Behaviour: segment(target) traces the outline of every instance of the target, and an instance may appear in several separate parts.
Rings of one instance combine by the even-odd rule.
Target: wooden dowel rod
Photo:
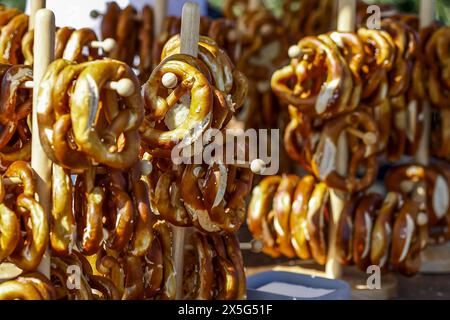
[[[34,68],[33,73],[35,89],[33,92],[32,129],[32,146],[31,165],[35,172],[37,183],[37,197],[45,213],[49,216],[51,208],[51,163],[43,149],[40,141],[37,118],[38,93],[37,89],[43,76],[46,71],[48,66],[54,58],[55,38],[55,17],[52,11],[45,9],[40,9],[36,14],[35,21],[36,21],[34,49]],[[50,278],[50,252],[47,250],[38,269],[42,273]]]
[[[197,57],[198,53],[198,47],[200,23],[200,14],[198,4],[189,2],[184,4],[182,12],[181,37],[180,51],[182,54],[186,54]],[[173,246],[174,262],[176,273],[176,278],[177,290],[176,295],[177,299],[182,299],[183,279],[184,255],[184,249],[186,233],[186,228],[173,226]]]
[[[342,273],[342,268],[337,258],[336,237],[336,227],[345,204],[346,194],[337,190],[330,190],[331,207],[332,211],[329,227],[329,244],[326,267],[326,273],[328,277],[333,279],[341,277]],[[338,31],[345,32],[354,32],[356,24],[356,0],[339,0],[338,5],[338,10],[337,25]],[[337,162],[336,169],[339,174],[345,176],[348,170],[348,143],[345,131],[339,137],[337,149]]]
[[[155,0],[154,6],[155,22],[155,31],[154,35],[157,37],[161,34],[164,22],[164,20],[167,15],[167,0]]]
[[[30,30],[34,29],[35,23],[35,16],[38,10],[42,9],[46,7],[46,0],[31,0],[30,3],[30,10],[29,27],[28,25],[29,30]]]

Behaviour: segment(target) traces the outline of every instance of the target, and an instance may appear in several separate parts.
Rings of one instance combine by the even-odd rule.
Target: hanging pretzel
[[[250,203],[248,207],[247,222],[248,227],[254,238],[263,242],[263,247],[262,252],[275,258],[281,256],[276,246],[274,234],[270,228],[270,209],[272,204],[272,200],[281,181],[281,176],[270,176],[263,179],[259,185],[253,189]]]
[[[392,232],[394,217],[394,215],[400,201],[400,198],[398,194],[393,192],[389,192],[386,197],[379,211],[378,215],[375,219],[375,223],[372,231],[371,246],[370,259],[371,263],[378,265],[381,268],[385,270],[389,261],[389,250],[392,239]]]
[[[151,6],[145,6],[142,10],[142,22],[139,31],[139,56],[140,60],[139,65],[139,78],[141,83],[145,83],[148,79],[151,74],[152,68],[152,53],[154,42],[153,36],[154,30],[154,14]]]
[[[143,119],[142,99],[138,90],[140,84],[130,68],[121,62],[110,60],[103,60],[89,63],[77,79],[71,99],[71,114],[72,122],[75,141],[81,149],[99,163],[103,163],[114,168],[125,168],[136,162],[139,149],[139,138],[137,130]],[[115,94],[107,96],[107,108],[104,112],[109,124],[101,134],[92,129],[93,125],[92,117],[97,115],[93,112],[91,104],[98,107],[100,89],[109,81],[118,81],[123,78],[129,79],[135,87],[131,95],[121,98],[121,105],[117,102]],[[125,142],[119,141],[122,136]],[[85,99],[86,95],[89,99]]]
[[[163,130],[151,127],[147,122],[141,129],[141,135],[145,143],[153,147],[166,149],[170,149],[184,139],[190,142],[195,141],[209,125],[211,120],[212,106],[212,90],[205,76],[194,66],[182,61],[174,60],[173,56],[163,61],[153,72],[149,80],[144,86],[144,91],[146,107],[149,115],[147,117],[153,121],[159,121],[163,120],[166,114],[178,101],[185,93],[190,92],[191,96],[191,102],[189,108],[189,113],[184,122],[176,128],[172,130]],[[180,85],[170,94],[166,91],[165,98],[160,96],[160,84],[165,73],[171,73],[176,75],[179,80]]]
[[[360,191],[370,186],[373,182],[376,176],[377,170],[377,163],[376,158],[377,146],[375,142],[378,140],[378,129],[376,124],[372,118],[364,112],[357,111],[328,122],[324,127],[322,136],[314,155],[312,165],[313,171],[317,177],[326,182],[329,187],[334,188],[352,193]],[[338,174],[336,170],[336,152],[339,138],[346,128],[358,126],[359,124],[364,128],[364,132],[368,132],[376,138],[371,141],[366,141],[363,137],[363,144],[356,143],[354,137],[349,137],[349,141],[351,152],[351,157],[349,170],[349,174],[345,178]],[[364,176],[360,178],[357,177],[358,170],[362,163],[365,163],[366,170]]]
[[[75,228],[75,222],[73,214],[72,201],[72,192],[73,192],[70,174],[60,166],[53,164],[52,177],[52,209],[51,213],[52,217],[52,221],[50,229],[50,239],[52,250],[58,254],[66,255],[70,252],[70,248],[72,241],[73,232]]]
[[[107,3],[107,6],[106,11],[103,17],[101,25],[101,29],[102,39],[104,39],[111,38],[116,39],[117,35],[117,30],[116,29],[118,24],[119,18],[121,11],[121,9],[117,3],[113,1]]]
[[[291,243],[298,257],[305,260],[310,258],[311,254],[308,243],[308,239],[310,238],[307,228],[307,217],[309,200],[314,190],[315,182],[315,178],[312,176],[306,176],[301,179],[296,188],[294,194],[291,214],[290,215],[290,233],[292,237]]]
[[[15,16],[10,20],[6,26],[2,27],[0,37],[0,62],[3,63],[20,64],[23,60],[21,49],[21,42],[24,35],[27,31],[28,27],[28,16],[24,14],[20,14]]]
[[[69,39],[66,44],[62,58],[66,60],[73,61],[78,63],[93,60],[99,58],[98,49],[90,47],[88,48],[89,52],[88,56],[83,56],[83,48],[93,41],[97,41],[97,37],[95,33],[92,29],[86,28],[82,28],[84,29],[75,30],[71,35]]]
[[[376,215],[376,211],[380,209],[382,201],[382,197],[378,194],[369,194],[362,198],[357,207],[355,214],[353,257],[355,263],[361,271],[366,271],[370,263],[371,245],[372,233],[374,221],[374,216]]]

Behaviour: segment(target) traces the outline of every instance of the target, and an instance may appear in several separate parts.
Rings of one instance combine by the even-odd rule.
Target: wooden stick
[[[198,53],[198,47],[200,23],[200,16],[198,4],[189,2],[184,4],[182,12],[181,37],[180,51],[182,54],[186,54],[197,57]],[[183,277],[184,255],[184,249],[186,232],[186,228],[173,226],[173,244],[174,264],[176,272],[176,280],[177,286],[176,299],[182,299]]]
[[[30,30],[34,29],[35,23],[35,16],[38,10],[42,9],[46,7],[46,0],[31,0],[30,3],[30,13],[29,24],[28,29]]]
[[[346,194],[337,190],[331,190],[330,194],[332,213],[329,226],[329,244],[326,267],[326,273],[328,277],[333,279],[341,277],[342,273],[342,268],[337,258],[336,243],[336,227],[345,204]],[[339,0],[338,7],[338,31],[345,32],[354,32],[356,21],[356,0]],[[348,170],[348,144],[345,132],[343,132],[340,137],[338,142],[337,161],[337,167],[336,169],[338,173],[345,176]]]
[[[418,150],[415,156],[417,163],[427,166],[429,163],[430,156],[429,155],[429,148],[431,125],[431,107],[429,101],[424,101],[423,106],[423,127],[422,134]],[[425,28],[429,26],[435,22],[436,16],[436,0],[421,0],[420,7],[420,27]]]
[[[154,29],[155,27],[154,33],[155,37],[157,37],[161,34],[165,18],[167,15],[167,0],[155,0],[154,5],[154,12],[155,22]]]
[[[35,88],[33,92],[32,129],[32,146],[31,165],[35,172],[37,183],[37,197],[45,213],[49,216],[51,208],[51,163],[43,149],[40,141],[37,118],[37,114],[38,96],[38,88],[41,80],[49,65],[54,58],[55,38],[55,17],[52,11],[45,9],[40,9],[36,14],[36,21],[34,49],[34,68],[33,73]],[[42,273],[50,278],[50,252],[47,250],[38,269]]]

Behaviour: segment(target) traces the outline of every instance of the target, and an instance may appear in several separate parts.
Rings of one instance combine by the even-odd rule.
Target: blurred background
[[[402,12],[418,12],[419,2],[421,0],[367,0],[366,3],[383,3],[394,4],[398,6]],[[438,14],[441,21],[446,24],[450,24],[450,0],[437,0]],[[270,7],[277,16],[280,12],[281,4],[282,4],[282,0],[264,0],[264,2],[269,9]],[[18,8],[24,11],[26,0],[1,0],[0,3],[9,6],[13,6]],[[211,15],[216,16],[220,9],[223,3],[223,0],[208,0],[209,4],[211,8]]]

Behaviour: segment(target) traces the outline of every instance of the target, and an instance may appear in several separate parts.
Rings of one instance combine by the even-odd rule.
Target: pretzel
[[[25,34],[22,39],[21,46],[22,54],[24,57],[24,64],[27,65],[33,65],[34,61],[34,56],[33,52],[34,48],[34,30],[28,30]]]
[[[145,83],[148,79],[151,73],[152,69],[152,53],[153,45],[154,19],[152,7],[148,6],[144,6],[142,10],[142,23],[140,27],[139,34],[139,56],[140,60],[139,67],[139,78],[141,83]]]
[[[178,226],[191,226],[192,224],[189,216],[181,200],[181,178],[172,172],[164,172],[159,178],[155,190],[155,199],[157,210],[160,216],[171,223]]]
[[[40,273],[35,272],[33,273],[27,273],[15,279],[4,282],[0,284],[0,300],[54,300],[56,297],[56,293],[55,289],[49,281]]]
[[[431,68],[428,79],[429,80],[428,91],[431,101],[434,105],[440,108],[446,108],[450,93],[450,57],[448,49],[448,46],[450,38],[448,35],[449,31],[449,27],[442,27],[435,30],[427,42],[426,41],[425,54],[427,59],[432,59],[435,63],[431,64]]]
[[[349,137],[351,149],[352,149],[349,173],[345,178],[339,175],[336,170],[336,151],[340,134],[347,128],[360,125],[364,127],[365,132],[369,132],[376,136],[375,142],[378,140],[378,129],[373,119],[367,114],[361,111],[357,111],[330,121],[324,127],[322,136],[315,152],[312,163],[312,167],[313,171],[317,177],[326,182],[329,187],[334,188],[352,193],[360,191],[370,186],[375,178],[377,170],[377,165],[376,156],[377,148],[376,144],[366,145],[361,146]],[[357,178],[358,170],[362,162],[366,162],[366,171],[363,177]]]
[[[75,226],[72,204],[72,182],[69,173],[61,167],[53,163],[52,178],[52,209],[51,213],[52,217],[52,222],[50,228],[50,239],[52,250],[58,254],[65,255],[69,253],[73,233]]]
[[[163,254],[159,238],[155,237],[156,238],[152,241],[152,245],[150,249],[146,254],[144,260],[146,262],[144,268],[144,299],[150,299],[156,297],[160,292],[162,285],[164,273],[163,264]]]
[[[15,280],[21,283],[25,283],[33,285],[36,290],[38,291],[42,298],[42,300],[54,300],[56,296],[56,292],[51,282],[42,274],[38,272],[29,272],[22,275]]]
[[[361,28],[357,32],[358,36],[364,44],[366,55],[365,63],[363,67],[361,76],[363,83],[362,98],[371,105],[379,105],[387,96],[388,83],[387,82],[387,72],[391,70],[393,66],[395,57],[395,45],[389,34],[381,30],[372,30]],[[374,54],[376,51],[378,54]]]
[[[89,54],[87,57],[83,55],[83,48],[93,41],[97,41],[97,36],[93,30],[88,28],[82,28],[73,32],[70,37],[66,44],[62,58],[66,60],[73,61],[78,63],[97,59],[99,58],[98,49],[89,47]]]
[[[311,254],[316,262],[322,265],[326,264],[327,248],[325,233],[325,216],[328,211],[329,192],[327,187],[324,183],[320,183],[315,186],[308,203],[307,222],[307,228],[310,239],[309,240]]]
[[[93,187],[93,177],[89,174],[84,175],[78,175],[75,182],[74,191],[74,211],[77,224],[77,229],[79,246],[83,253],[87,255],[93,255],[99,250],[101,242],[103,238],[102,207],[105,200],[105,194],[101,187]]]
[[[171,300],[175,299],[176,288],[175,275],[175,271],[173,266],[172,253],[172,236],[168,224],[162,221],[158,221],[154,226],[154,230],[158,235],[160,239],[163,253],[163,263],[164,275],[162,287],[161,292],[159,296],[161,300]]]
[[[404,202],[404,204],[399,212],[394,225],[392,239],[392,247],[390,259],[394,269],[399,269],[404,274],[410,276],[417,273],[420,267],[420,258],[419,253],[426,245],[426,229],[426,225],[421,225],[417,223],[420,212],[419,205],[410,200]]]
[[[195,259],[194,264],[185,269],[185,279],[194,278],[192,284],[194,287],[185,292],[185,299],[190,300],[211,300],[212,296],[211,289],[214,277],[212,256],[212,252],[207,241],[206,237],[197,233],[193,233],[191,236],[191,240],[194,247],[194,251]]]
[[[8,257],[13,253],[16,247],[19,242],[20,236],[20,226],[18,216],[17,218],[16,213],[3,203],[0,203],[1,222],[0,227],[0,262],[4,261]],[[2,182],[2,193],[4,194],[5,192],[3,184],[3,180],[4,179],[0,178]],[[4,195],[2,195],[2,202],[4,199]]]
[[[392,239],[392,230],[395,211],[400,201],[400,198],[398,194],[394,192],[389,192],[386,197],[376,217],[372,232],[370,258],[371,263],[377,265],[382,269],[386,269],[389,258],[389,250]]]
[[[166,131],[154,128],[145,123],[141,130],[141,136],[146,144],[156,148],[171,149],[183,139],[194,142],[210,124],[212,111],[212,91],[206,78],[197,68],[185,62],[176,60],[175,61],[173,56],[163,60],[153,72],[148,81],[144,86],[144,94],[146,107],[148,111],[148,117],[153,120],[161,121],[168,112],[186,92],[191,92],[191,102],[189,108],[189,113],[184,122],[174,129]],[[159,89],[162,76],[169,72],[174,74],[181,80],[180,84],[171,94],[167,94],[166,98],[160,96]]]
[[[305,260],[309,259],[311,255],[308,243],[309,236],[307,228],[307,217],[309,200],[314,190],[315,182],[315,178],[312,176],[306,176],[301,179],[296,188],[294,193],[292,206],[289,223],[290,227],[290,233],[292,236],[291,243],[298,257]]]
[[[289,66],[284,67],[274,73],[272,77],[271,85],[274,92],[279,98],[286,102],[295,106],[301,111],[313,116],[327,119],[336,115],[337,112],[342,112],[351,96],[352,80],[350,70],[344,60],[336,46],[332,47],[329,46],[319,39],[311,37],[306,37],[299,42],[298,47],[302,50],[308,50],[313,52],[312,58],[315,62],[311,64],[306,60],[300,60],[294,59]],[[313,88],[308,88],[304,86],[306,80],[310,80],[312,77],[314,80]],[[322,80],[324,71],[327,75],[327,79],[323,84]],[[290,84],[295,85],[292,89]]]
[[[240,249],[239,240],[236,234],[227,234],[222,237],[224,242],[227,254],[233,265],[236,271],[236,275],[238,284],[237,289],[236,296],[232,298],[240,300],[246,299],[246,279],[243,260],[242,253]]]
[[[107,3],[107,6],[106,11],[103,17],[101,25],[101,29],[102,39],[104,39],[111,38],[116,39],[117,35],[116,30],[118,24],[119,16],[121,12],[121,9],[117,3],[113,1]]]
[[[130,68],[121,62],[110,60],[103,60],[89,63],[77,79],[71,99],[71,118],[78,120],[72,122],[75,141],[81,149],[99,163],[103,163],[114,168],[125,168],[136,162],[139,149],[139,139],[137,130],[143,119],[142,99],[138,90],[140,84]],[[109,125],[100,136],[98,132],[92,129],[92,105],[96,106],[98,102],[100,89],[109,81],[117,81],[125,77],[134,83],[134,91],[131,96],[121,98],[123,110],[117,105],[117,101],[113,102],[114,96],[108,95],[107,100],[109,110],[104,110],[106,117],[109,121]],[[117,141],[122,134],[125,141],[123,146],[117,146]],[[90,99],[84,99],[87,95]],[[102,142],[102,138],[106,143]]]
[[[55,38],[55,60],[58,59],[62,59],[68,42],[75,30],[76,29],[74,29],[70,27],[62,27],[64,28],[60,28],[56,31]],[[74,45],[76,45],[74,41]],[[88,33],[87,30],[86,33]]]
[[[236,24],[234,21],[224,18],[220,18],[212,21],[207,35],[216,42],[218,47],[224,49],[227,53],[233,63],[235,63],[237,58],[238,49],[239,49],[238,37],[235,30],[236,28]]]
[[[132,195],[136,212],[137,219],[131,241],[131,254],[135,256],[144,256],[151,247],[154,240],[154,235],[152,229],[153,224],[155,223],[156,219],[151,210],[149,197],[148,193],[149,193],[147,186],[143,181],[138,181],[133,183],[132,188]]]
[[[14,16],[8,23],[6,26],[2,27],[0,37],[0,63],[20,64],[23,60],[21,49],[21,42],[23,35],[27,32],[28,26],[28,16],[24,14],[20,14]]]
[[[95,294],[94,297],[95,300],[120,300],[120,295],[118,291],[113,282],[109,279],[105,277],[94,275],[87,275],[87,281],[90,287],[95,290],[101,293],[101,297],[95,298]]]
[[[16,16],[17,16],[23,13],[18,9],[16,8],[4,8],[4,9],[0,11],[0,26],[3,27],[7,25],[9,21]]]
[[[283,175],[280,185],[278,187],[273,200],[273,209],[275,214],[274,219],[274,227],[277,237],[276,241],[280,252],[284,255],[291,258],[295,256],[295,252],[291,244],[291,236],[289,228],[289,220],[293,199],[293,194],[298,183],[299,178],[294,175]]]
[[[436,188],[448,188],[448,182],[441,172],[432,167],[427,168],[419,165],[402,165],[404,166],[399,166],[389,171],[385,178],[385,185],[388,190],[398,192],[407,198],[418,198],[425,207],[420,209],[426,209],[428,213],[429,221],[430,226],[434,225],[446,215],[449,209],[448,205],[445,206],[437,200]],[[419,194],[416,189],[422,185],[424,186],[426,194]],[[426,195],[426,199],[422,198]]]
[[[263,179],[259,185],[252,190],[252,197],[247,212],[247,225],[254,238],[263,242],[263,252],[275,258],[280,256],[280,252],[277,250],[273,233],[271,231],[269,221],[270,209],[273,197],[281,181],[281,176],[270,176]]]
[[[197,227],[207,232],[217,232],[221,230],[219,225],[212,220],[209,214],[208,209],[203,200],[201,188],[198,184],[196,174],[200,167],[196,165],[187,165],[182,176],[180,189],[186,210]]]
[[[168,40],[173,36],[181,32],[181,18],[176,16],[166,16],[163,22],[162,29],[159,36],[156,37],[155,42],[155,46],[153,52],[153,65],[158,65],[161,61],[161,55],[163,48]]]
[[[236,299],[237,294],[238,290],[239,282],[237,271],[233,263],[229,258],[227,252],[226,246],[223,237],[216,235],[212,235],[214,236],[210,236],[213,248],[216,254],[213,260],[214,269],[218,270],[215,281],[214,287],[214,291],[213,295],[215,300],[232,300]]]
[[[118,291],[119,296],[122,297],[125,289],[125,274],[121,264],[117,258],[107,254],[102,247],[97,253],[95,262],[96,270],[103,276],[111,280],[115,287]]]
[[[369,194],[363,197],[359,203],[355,213],[354,237],[353,250],[353,260],[360,270],[365,271],[370,264],[370,255],[372,234],[375,212],[381,207],[382,197],[378,194]]]
[[[201,187],[202,195],[212,223],[216,225],[222,230],[231,233],[236,232],[241,226],[245,219],[245,199],[251,190],[253,179],[253,175],[251,171],[247,169],[228,168],[220,163],[215,163],[206,169],[205,181]]]
[[[3,126],[0,135],[0,149],[4,149],[9,144],[19,127],[19,123],[31,113],[31,98],[29,92],[25,92],[19,87],[27,81],[32,80],[32,71],[30,67],[19,66],[10,66],[5,72],[1,81],[0,102],[0,122]],[[8,162],[13,162],[11,158],[14,155],[10,154],[7,160],[9,151],[5,153],[1,155],[2,159]],[[28,141],[23,141],[21,142],[25,143]]]
[[[336,243],[337,253],[339,261],[342,265],[349,265],[353,263],[354,240],[355,226],[355,214],[359,203],[362,198],[355,196],[346,201],[344,208],[339,218],[336,230]]]
[[[137,300],[142,299],[143,295],[143,276],[139,257],[128,255],[124,258],[125,262],[125,290],[121,300]]]
[[[116,27],[117,43],[117,52],[110,57],[124,62],[128,65],[132,66],[136,47],[137,33],[135,32],[136,28],[136,20],[135,22],[136,10],[130,5],[129,5],[120,12]]]

